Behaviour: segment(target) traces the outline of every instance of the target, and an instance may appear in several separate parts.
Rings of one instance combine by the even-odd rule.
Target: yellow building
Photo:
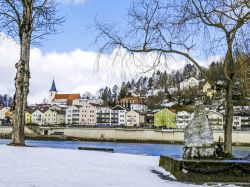
[[[211,98],[216,92],[216,90],[212,88],[212,86],[207,82],[203,87],[203,92],[206,93],[207,96]]]
[[[176,114],[174,110],[162,109],[164,110],[159,111],[158,113],[154,114],[154,126],[159,127],[176,128]]]
[[[32,122],[32,116],[33,110],[29,108],[27,110],[26,108],[25,117],[25,124],[33,123]]]

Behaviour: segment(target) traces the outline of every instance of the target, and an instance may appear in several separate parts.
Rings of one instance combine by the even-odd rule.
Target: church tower
[[[48,104],[51,104],[57,92],[57,91],[54,79],[53,80],[51,87],[49,91],[49,97]]]

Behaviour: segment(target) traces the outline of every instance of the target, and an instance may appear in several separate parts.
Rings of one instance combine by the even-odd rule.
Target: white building
[[[43,125],[45,123],[44,112],[45,110],[40,110],[39,109],[35,110],[32,114],[32,123],[38,124],[39,125]],[[47,110],[49,109],[45,109]]]
[[[112,109],[110,107],[100,106],[101,107],[97,107],[97,120],[96,125],[99,126],[111,126],[118,122],[117,121],[114,114],[113,113]]]
[[[176,124],[177,128],[179,128],[184,129],[190,121],[192,118],[192,114],[189,113],[185,111],[179,111],[181,112],[177,112],[176,119]]]
[[[114,118],[116,119],[116,125],[120,126],[121,125],[125,125],[126,119],[126,109],[119,105],[118,105],[113,108],[112,109]]]
[[[191,88],[196,87],[199,85],[199,80],[195,79],[197,78],[192,77],[190,78],[185,80],[180,83],[180,89],[182,90]]]
[[[131,105],[130,103],[130,108],[131,110],[135,110],[140,112],[143,113],[147,113],[148,107],[147,105],[138,103],[132,103]]]
[[[240,113],[235,114],[233,118],[233,128],[236,129],[250,129],[250,114],[244,112],[240,112]]]
[[[206,111],[206,114],[208,118],[210,125],[212,129],[223,130],[224,123],[224,119],[222,114],[215,111]]]
[[[80,111],[80,107],[78,106],[71,106],[67,108],[66,111],[66,115],[65,120],[66,124],[73,125],[79,125],[79,119]]]

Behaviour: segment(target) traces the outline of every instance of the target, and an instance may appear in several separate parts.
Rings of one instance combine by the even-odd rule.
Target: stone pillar
[[[205,113],[205,108],[202,102],[201,101],[197,101],[195,105],[195,110],[193,118],[188,124],[184,132],[184,149],[183,158],[207,158],[215,156],[215,151],[213,134],[210,126],[209,122]]]

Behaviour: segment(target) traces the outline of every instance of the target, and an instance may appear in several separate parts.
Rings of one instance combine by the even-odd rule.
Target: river
[[[137,143],[125,143],[103,142],[97,142],[75,141],[47,141],[41,140],[43,141],[33,140],[26,140],[26,145],[32,146],[43,147],[53,148],[68,149],[76,149],[79,147],[88,147],[109,148],[113,148],[115,152],[120,153],[143,155],[158,156],[166,154],[167,155],[181,155],[183,150],[183,146],[182,145],[172,144],[159,144]],[[250,154],[250,147],[240,147],[237,146],[233,147],[233,154],[237,157],[245,157]],[[1,139],[0,144],[7,144],[11,141],[9,140],[5,140]]]

